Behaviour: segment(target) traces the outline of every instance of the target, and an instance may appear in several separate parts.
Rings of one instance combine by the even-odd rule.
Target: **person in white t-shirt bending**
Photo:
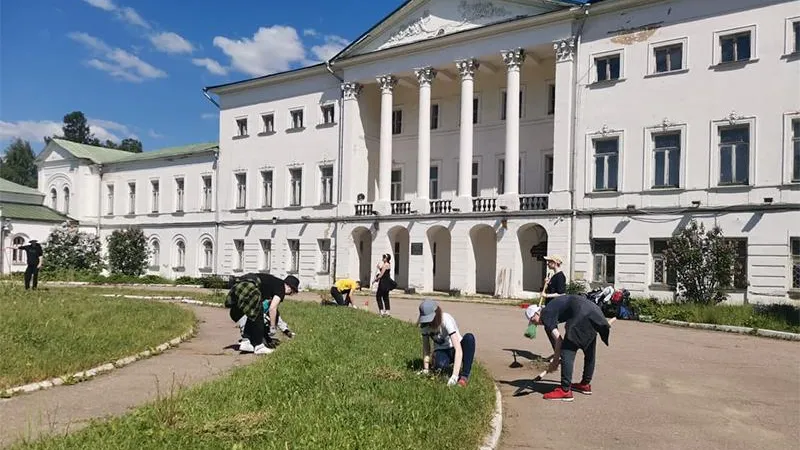
[[[431,368],[441,370],[453,365],[452,374],[448,381],[448,385],[458,385],[463,387],[467,386],[474,358],[476,346],[475,338],[472,333],[461,335],[455,320],[450,314],[444,313],[434,300],[424,300],[419,307],[419,323],[421,328],[423,353],[423,373],[428,373]],[[435,344],[431,355],[430,340]]]

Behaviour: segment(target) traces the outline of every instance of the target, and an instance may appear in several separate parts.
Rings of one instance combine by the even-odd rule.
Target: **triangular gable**
[[[409,0],[336,56],[335,59],[345,58],[448,35],[459,32],[555,11],[579,3],[574,1],[527,0]]]

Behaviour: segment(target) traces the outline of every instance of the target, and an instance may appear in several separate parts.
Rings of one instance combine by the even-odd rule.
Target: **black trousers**
[[[383,310],[390,311],[390,301],[389,296],[390,290],[382,287],[379,285],[376,295],[376,298],[378,305],[379,310]]]
[[[350,290],[341,291],[335,286],[331,288],[330,293],[333,298],[337,304],[341,306],[345,306],[353,302],[349,299]],[[347,300],[344,299],[344,295],[349,295]]]
[[[32,288],[37,290],[38,282],[38,277],[39,269],[37,265],[28,265],[25,272],[24,276],[25,290]]]
[[[244,329],[244,334],[253,346],[255,347],[264,343],[266,330],[265,325],[264,314],[262,310],[260,316],[255,320],[247,319]],[[239,307],[235,305],[230,308],[230,317],[234,322],[238,322],[245,314]]]
[[[576,344],[569,340],[565,339],[562,344],[561,355],[561,386],[566,392],[571,389],[572,378],[575,359],[579,348]],[[591,383],[595,367],[596,347],[597,339],[595,338],[590,345],[583,349],[584,357],[584,364],[581,384],[587,384]]]

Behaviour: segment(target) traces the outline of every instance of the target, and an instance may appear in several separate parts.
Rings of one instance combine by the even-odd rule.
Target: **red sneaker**
[[[571,390],[576,391],[585,395],[590,395],[592,394],[591,385],[588,383],[575,383],[571,384]]]
[[[571,391],[566,391],[560,386],[551,392],[544,394],[543,398],[546,400],[558,400],[562,401],[569,402],[573,401],[573,395]]]
[[[467,378],[463,377],[460,377],[457,383],[458,385],[462,387],[466,387],[468,385],[468,381]]]

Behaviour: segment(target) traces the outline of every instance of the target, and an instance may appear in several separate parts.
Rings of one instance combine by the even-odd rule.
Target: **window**
[[[70,210],[70,190],[67,186],[63,188],[64,199],[63,210],[64,214],[69,214]]]
[[[246,173],[235,173],[236,189],[236,209],[242,209],[246,208],[247,192],[247,180]]]
[[[304,115],[302,109],[298,109],[290,112],[291,123],[293,129],[300,129],[304,128]]]
[[[501,107],[500,111],[501,115],[501,120],[506,120],[507,108],[507,90],[503,89],[501,96]],[[519,118],[523,117],[524,95],[522,90],[520,90],[519,95]]]
[[[653,187],[658,188],[679,187],[680,176],[681,132],[670,132],[666,133],[653,135],[653,153],[654,175]]]
[[[213,266],[213,243],[209,240],[205,240],[203,243],[203,264],[202,268],[208,269],[210,270]]]
[[[437,242],[433,242],[432,247],[431,245],[432,255],[432,275],[436,276],[436,269],[437,263],[436,265],[437,259]]]
[[[800,119],[795,119],[791,121],[792,129],[793,167],[792,177],[792,181],[796,182],[800,182]]]
[[[390,201],[401,201],[403,196],[402,187],[402,169],[394,169],[391,173],[391,182]]]
[[[592,241],[593,253],[594,282],[613,284],[615,281],[615,240],[611,239],[596,239]]]
[[[654,239],[652,242],[653,284],[658,285],[673,287],[677,285],[676,275],[674,271],[668,270],[666,260],[665,254],[668,247],[668,239]]]
[[[719,40],[720,50],[720,62],[725,63],[741,61],[748,61],[751,57],[751,31],[744,32],[720,36]]]
[[[158,180],[151,180],[151,213],[159,213],[160,193],[160,184]]]
[[[750,134],[749,125],[737,126],[720,128],[719,133],[720,185],[745,185],[749,183],[749,150]]]
[[[439,199],[440,195],[439,188],[439,167],[431,165],[429,172],[430,173],[429,180],[429,195],[431,199]]]
[[[159,241],[155,240],[151,242],[151,267],[157,270],[158,267],[160,267],[160,245]]]
[[[394,266],[393,264],[394,277],[395,281],[399,276],[400,258],[400,242],[395,240],[394,245]]]
[[[544,169],[545,191],[547,193],[551,192],[553,188],[554,172],[554,157],[551,153],[545,156],[544,161]]]
[[[114,186],[112,185],[107,185],[107,197],[106,214],[109,215],[113,215],[114,213]]]
[[[273,171],[271,170],[261,171],[262,187],[262,193],[261,206],[264,208],[271,208],[273,205]]]
[[[477,96],[473,98],[472,109],[472,123],[476,125],[479,121],[480,111],[480,100]]]
[[[548,100],[547,115],[554,115],[555,111],[555,99],[556,93],[555,84],[548,84]]]
[[[792,289],[800,289],[800,237],[791,238],[791,254],[792,262],[791,260],[792,274]]]
[[[12,264],[25,264],[25,251],[21,249],[14,248],[12,251]],[[21,246],[25,244],[25,239],[20,236],[16,236],[12,241],[12,245],[16,247],[17,246]]]
[[[597,82],[616,80],[620,79],[621,60],[621,56],[618,54],[595,58],[595,61]]]
[[[243,271],[244,267],[244,240],[234,240],[235,259],[234,264],[234,271]]]
[[[333,204],[333,166],[325,166],[320,168],[321,176],[321,182],[320,191],[321,195],[320,202],[322,204]]]
[[[183,269],[185,266],[185,256],[186,250],[185,243],[179,240],[176,244],[176,264],[175,268]]]
[[[299,273],[300,248],[300,244],[299,240],[291,239],[287,241],[290,253],[288,273]]]
[[[402,133],[403,111],[398,109],[392,111],[392,134],[397,135]]]
[[[136,210],[136,186],[135,182],[130,182],[132,183],[128,183],[129,196],[128,207],[128,214],[135,214]]]
[[[654,48],[655,63],[655,73],[664,73],[683,69],[683,44],[675,44]]]
[[[439,128],[439,113],[440,109],[439,104],[435,103],[431,105],[430,111],[430,129],[435,130]]]
[[[747,289],[748,285],[748,272],[747,268],[748,262],[748,244],[747,239],[727,239],[725,240],[733,245],[736,253],[734,267],[733,289]]]
[[[322,274],[328,274],[330,271],[331,249],[331,243],[330,239],[319,239],[318,243],[320,254],[319,272]]]
[[[175,180],[176,186],[176,203],[175,212],[184,212],[184,198],[185,194],[184,183],[184,178],[178,178]]]
[[[473,198],[479,197],[479,173],[480,171],[479,162],[473,162],[471,169],[471,193]]]
[[[335,123],[335,108],[333,104],[330,104],[321,106],[322,122],[324,124],[331,124]]]
[[[202,208],[205,211],[211,211],[213,203],[212,196],[212,180],[211,176],[202,176],[203,191]]]
[[[263,132],[266,133],[274,133],[274,115],[275,114],[271,113],[261,115],[262,120]]]
[[[290,206],[302,206],[302,169],[298,168],[289,170],[290,178]]]
[[[261,253],[262,251],[260,266],[260,270],[264,272],[269,272],[271,269],[271,253],[272,247],[270,239],[262,239],[260,241]]]
[[[248,134],[248,123],[247,118],[239,118],[241,119],[236,119],[237,131],[237,136],[240,137],[246,137]]]
[[[53,187],[50,192],[50,205],[52,209],[57,210],[57,190]]]
[[[608,139],[598,139],[594,141],[595,153],[595,191],[612,191],[617,190],[618,172],[619,140],[617,137]]]
[[[793,53],[800,53],[800,20],[799,20],[792,23],[792,34],[794,42],[793,49]]]

